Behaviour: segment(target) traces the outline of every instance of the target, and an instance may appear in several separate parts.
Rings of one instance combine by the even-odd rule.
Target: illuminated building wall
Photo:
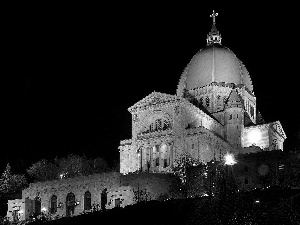
[[[244,128],[243,133],[242,143],[242,147],[248,147],[254,145],[260,147],[261,149],[265,149],[269,147],[269,133],[268,128],[264,125],[261,126],[247,127]]]
[[[279,121],[275,122],[261,125],[246,127],[244,128],[242,138],[242,147],[248,147],[254,145],[259,147],[264,150],[283,150],[283,143],[286,138],[286,136]]]

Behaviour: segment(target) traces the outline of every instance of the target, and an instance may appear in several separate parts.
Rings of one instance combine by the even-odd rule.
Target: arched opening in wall
[[[163,120],[163,130],[166,130],[171,128],[169,120]]]
[[[75,195],[73,193],[69,193],[66,198],[66,216],[69,216],[74,214],[75,206]]]
[[[147,147],[146,150],[146,171],[149,172],[151,167],[151,147]]]
[[[107,199],[107,188],[106,188],[102,191],[101,196],[101,209],[104,210],[106,209]]]
[[[161,119],[157,119],[155,122],[155,131],[161,131],[162,129],[162,125],[161,127],[162,121]]]
[[[160,153],[161,153],[160,155],[163,162],[163,166],[162,164],[163,168],[164,168],[168,167],[170,163],[169,150],[169,146],[167,144],[163,143],[160,147]]]
[[[51,197],[50,204],[50,213],[53,214],[57,212],[57,197],[58,196],[54,195]]]
[[[159,159],[160,151],[160,147],[159,145],[155,145],[153,148],[153,155],[154,165],[155,167],[159,167]]]
[[[84,195],[84,210],[90,210],[91,208],[91,193],[88,191],[86,191]]]
[[[171,129],[171,124],[168,118],[165,118],[161,117],[163,118],[158,118],[154,120],[153,120],[141,130],[141,134],[145,134],[150,132],[157,132]]]
[[[19,210],[14,209],[12,212],[13,223],[14,222],[15,223],[19,222],[19,218],[18,213],[19,215]]]
[[[34,207],[35,211],[34,211],[36,215],[36,216],[41,214],[41,198],[40,197],[36,197],[34,200],[35,207],[34,205]]]

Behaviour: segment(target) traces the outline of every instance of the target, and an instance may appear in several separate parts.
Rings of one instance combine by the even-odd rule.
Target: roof
[[[236,89],[233,89],[230,94],[226,104],[225,108],[236,107],[243,108],[243,100],[239,94],[238,94]]]
[[[236,56],[232,51],[227,48],[220,45],[214,44],[215,45],[210,45],[199,51],[192,59],[185,69],[180,79],[177,91],[177,95],[181,96],[184,89],[189,90],[206,86],[213,82],[218,82],[233,83],[237,85],[243,84],[250,92],[253,92],[253,88],[251,79],[249,74],[245,66]]]

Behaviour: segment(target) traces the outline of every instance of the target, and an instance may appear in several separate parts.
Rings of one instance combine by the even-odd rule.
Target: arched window
[[[161,124],[162,120],[161,122],[161,119],[158,119],[155,121],[155,125],[156,129],[154,130],[159,131],[162,129]]]
[[[51,201],[50,210],[51,214],[53,214],[57,212],[57,197],[58,196],[54,195],[51,197]]]
[[[149,125],[150,129],[149,131],[152,132],[160,131],[169,129],[171,128],[169,120],[164,118],[159,118],[161,119],[157,119],[154,121]]]
[[[75,195],[73,193],[69,193],[66,198],[66,216],[69,216],[74,214],[75,208]]]
[[[86,191],[84,195],[84,210],[90,210],[91,208],[91,193],[88,191]]]
[[[164,120],[163,123],[163,130],[166,130],[170,128],[170,125],[168,120]]]

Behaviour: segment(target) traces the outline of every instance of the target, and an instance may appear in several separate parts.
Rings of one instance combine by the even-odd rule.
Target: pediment
[[[133,112],[136,110],[141,109],[143,109],[157,105],[159,105],[165,103],[170,103],[175,102],[178,97],[174,95],[171,95],[158,92],[152,92],[152,93],[136,103],[132,106],[128,108],[128,111],[132,113]]]
[[[285,140],[287,137],[280,122],[278,121],[271,123],[271,127],[277,132],[278,132]]]

